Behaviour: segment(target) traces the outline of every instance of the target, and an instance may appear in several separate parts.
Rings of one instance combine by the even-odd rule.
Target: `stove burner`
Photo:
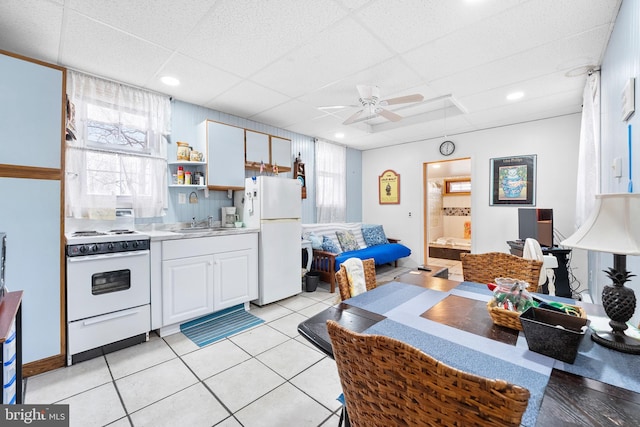
[[[135,232],[135,231],[127,229],[117,229],[113,230],[110,230],[110,233],[113,234],[134,234]]]
[[[91,230],[89,231],[77,231],[73,233],[73,237],[95,236],[98,236],[105,235],[107,234],[103,232],[93,231],[95,230]]]

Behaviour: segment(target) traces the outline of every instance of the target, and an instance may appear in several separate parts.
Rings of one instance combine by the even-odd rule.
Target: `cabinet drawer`
[[[144,305],[137,307],[73,322],[69,323],[68,340],[68,354],[73,355],[88,350],[102,346],[106,342],[114,342],[135,336],[140,334],[149,332],[150,328],[150,305]]]

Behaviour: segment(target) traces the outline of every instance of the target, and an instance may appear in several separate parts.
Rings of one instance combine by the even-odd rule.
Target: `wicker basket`
[[[523,331],[523,329],[520,320],[520,313],[515,311],[507,310],[497,306],[495,298],[492,298],[487,304],[487,308],[490,316],[494,324],[516,330]],[[569,306],[574,307],[582,319],[587,317],[585,310],[581,307],[573,305]]]

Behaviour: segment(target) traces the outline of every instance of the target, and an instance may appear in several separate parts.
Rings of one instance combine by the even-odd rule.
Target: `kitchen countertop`
[[[256,233],[260,231],[258,228],[243,228],[219,228],[188,231],[184,232],[176,229],[166,229],[154,230],[138,229],[138,231],[151,237],[151,241],[158,241],[184,239],[198,238],[203,237],[226,236],[243,234]]]

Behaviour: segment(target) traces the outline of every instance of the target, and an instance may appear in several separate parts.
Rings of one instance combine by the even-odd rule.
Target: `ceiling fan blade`
[[[403,117],[399,115],[388,110],[381,108],[376,108],[375,113],[391,121],[396,122],[401,120],[402,118]]]
[[[365,110],[360,110],[353,114],[343,122],[344,125],[348,125],[354,123],[360,116],[363,112]]]
[[[404,103],[419,102],[423,101],[424,97],[420,94],[411,94],[413,95],[408,95],[384,100],[380,101],[379,105],[385,106],[390,105],[400,104]]]

